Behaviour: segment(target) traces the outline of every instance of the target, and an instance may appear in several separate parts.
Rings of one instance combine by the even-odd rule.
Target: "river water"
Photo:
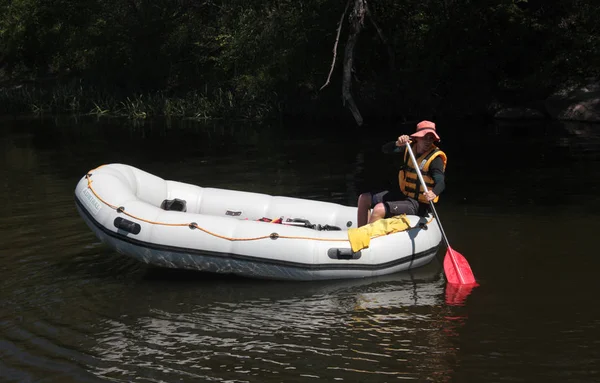
[[[418,270],[374,279],[298,283],[263,281],[150,268],[120,255],[100,244],[75,211],[73,189],[81,176],[101,164],[115,162],[131,164],[162,177],[202,185],[354,204],[358,192],[390,185],[395,175],[389,159],[379,152],[380,145],[403,132],[399,127],[372,126],[357,134],[351,126],[322,129],[311,127],[272,128],[239,124],[222,125],[187,122],[76,119],[70,118],[0,119],[0,196],[4,201],[0,206],[0,381],[15,382],[271,382],[356,381],[383,382],[600,382],[600,316],[596,307],[600,264],[597,240],[600,209],[600,126],[573,123],[509,125],[451,121],[438,124],[448,158],[447,188],[437,209],[451,244],[467,258],[479,283],[462,304],[447,303],[441,251],[437,260]]]

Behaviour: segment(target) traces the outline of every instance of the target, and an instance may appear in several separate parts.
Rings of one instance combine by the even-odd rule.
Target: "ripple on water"
[[[188,373],[205,380],[256,381],[259,376],[263,379],[296,379],[299,374],[327,379],[358,379],[362,376],[378,376],[381,382],[390,377],[417,379],[444,361],[442,357],[433,360],[428,350],[434,344],[441,354],[451,352],[454,342],[439,335],[439,322],[444,320],[443,280],[422,283],[390,282],[346,284],[337,289],[325,284],[321,290],[307,286],[307,292],[291,291],[287,294],[277,290],[286,284],[243,283],[223,294],[219,286],[204,286],[193,288],[192,298],[178,304],[171,301],[166,291],[161,302],[156,295],[145,315],[129,316],[106,318],[98,325],[103,329],[96,334],[97,343],[91,350],[98,358],[93,369],[98,376],[120,380],[151,375],[154,379],[185,378]],[[263,298],[240,299],[240,292],[253,286]],[[114,369],[114,363],[119,363],[119,371]]]

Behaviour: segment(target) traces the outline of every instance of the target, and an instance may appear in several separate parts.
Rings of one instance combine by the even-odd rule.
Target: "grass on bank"
[[[29,85],[0,88],[0,114],[67,114],[127,117],[133,119],[142,119],[161,116],[200,119],[212,119],[229,118],[249,120],[263,120],[277,112],[274,100],[258,100],[254,97],[239,96],[230,91],[218,88],[209,93],[190,91],[182,95],[168,95],[164,92],[140,93],[122,97],[109,92],[93,88],[85,88],[80,85],[57,85],[51,88],[42,88]]]

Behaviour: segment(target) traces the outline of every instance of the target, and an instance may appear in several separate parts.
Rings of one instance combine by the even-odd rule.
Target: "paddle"
[[[467,284],[476,284],[475,278],[468,262],[460,253],[452,249],[446,236],[434,205],[434,201],[429,201],[433,213],[439,226],[443,239],[447,247],[447,251],[444,260],[444,269],[446,277],[448,283],[464,285]],[[425,191],[428,190],[421,173],[411,147],[410,143],[406,143],[407,150],[414,165],[419,179],[422,186]]]

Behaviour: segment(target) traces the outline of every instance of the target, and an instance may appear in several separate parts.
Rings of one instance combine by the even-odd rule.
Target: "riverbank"
[[[0,115],[25,115],[64,114],[121,117],[138,120],[160,117],[171,117],[198,120],[220,120],[268,121],[286,116],[294,119],[307,120],[333,119],[339,121],[351,116],[340,103],[327,97],[304,95],[292,97],[274,93],[262,98],[222,88],[180,91],[125,92],[119,89],[101,89],[96,86],[85,86],[82,80],[72,80],[68,82],[27,83],[0,86]],[[501,102],[493,95],[479,96],[474,92],[466,92],[459,101],[455,97],[440,100],[434,105],[412,108],[406,105],[416,104],[419,100],[405,100],[405,110],[396,104],[376,103],[371,100],[364,100],[360,106],[368,119],[396,121],[418,119],[422,116],[462,118],[469,117],[514,121],[549,120],[600,123],[600,82],[591,80],[585,83],[566,85],[544,98],[516,99],[508,102],[506,96]]]
[[[41,86],[34,84],[25,84],[0,87],[0,114],[29,114],[33,115],[52,114],[68,114],[125,117],[133,119],[143,119],[157,117],[171,117],[188,118],[201,120],[226,118],[246,120],[260,120],[271,117],[277,113],[276,104],[268,100],[259,101],[243,97],[221,88],[201,91],[195,90],[178,94],[160,91],[127,93],[117,90],[111,91],[83,85],[79,82],[74,81],[64,84],[57,83],[50,86]]]

